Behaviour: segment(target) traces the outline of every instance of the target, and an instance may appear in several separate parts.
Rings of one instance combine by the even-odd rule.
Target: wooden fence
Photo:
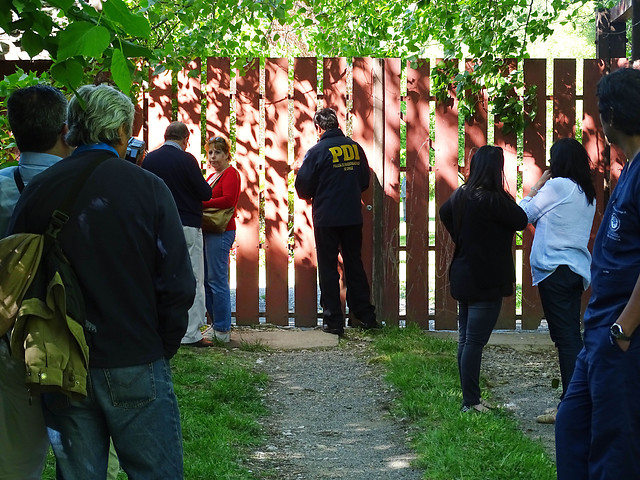
[[[235,139],[235,159],[242,181],[235,255],[236,324],[251,325],[264,321],[276,325],[317,326],[319,316],[316,267],[310,205],[291,192],[292,179],[306,152],[317,140],[311,117],[319,105],[334,107],[343,126],[365,149],[372,169],[372,186],[363,196],[364,229],[363,256],[379,318],[392,325],[415,323],[424,328],[456,329],[456,304],[449,294],[447,270],[453,250],[451,240],[437,218],[437,209],[458,185],[465,161],[474,148],[490,142],[505,150],[505,173],[512,195],[522,197],[536,181],[545,168],[549,145],[558,138],[579,136],[593,161],[597,193],[597,210],[593,233],[598,227],[609,189],[613,186],[624,163],[622,154],[607,147],[599,121],[595,91],[598,80],[609,68],[603,60],[584,60],[580,80],[575,59],[555,59],[551,65],[544,59],[527,59],[522,66],[511,62],[511,68],[522,68],[527,85],[537,85],[537,116],[522,135],[505,134],[500,123],[490,116],[486,98],[480,97],[476,117],[460,126],[454,92],[446,102],[436,102],[430,93],[429,61],[415,68],[395,58],[313,58],[253,60],[233,76],[228,58],[209,58],[202,62],[196,59],[181,72],[166,72],[151,79],[149,93],[140,98],[135,136],[144,137],[151,150],[162,144],[165,127],[175,118],[186,123],[191,131],[189,151],[201,159],[201,139],[232,132]],[[521,305],[517,309],[515,296],[505,300],[497,328],[504,329],[537,329],[543,314],[536,288],[532,287],[528,259],[534,231],[530,225],[513,248],[522,274]],[[406,225],[401,220],[401,182],[406,181]],[[261,264],[265,267],[266,288],[261,291],[260,278]],[[11,71],[11,66],[0,62],[0,74]],[[290,260],[293,265],[295,280],[289,281]],[[626,65],[623,59],[612,62],[615,68]],[[201,76],[188,74],[194,70],[203,72]],[[294,301],[290,302],[290,289],[294,290]],[[580,83],[583,94],[576,93]]]

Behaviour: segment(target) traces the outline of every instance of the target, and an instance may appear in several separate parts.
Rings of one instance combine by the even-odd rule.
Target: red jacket
[[[224,170],[220,178],[212,189],[212,195],[211,199],[203,202],[203,208],[213,207],[218,208],[222,208],[237,207],[240,190],[240,176],[238,172],[233,166],[230,166]],[[235,212],[227,226],[226,231],[236,230],[235,216]],[[215,173],[207,177],[207,182],[211,185],[216,175]]]

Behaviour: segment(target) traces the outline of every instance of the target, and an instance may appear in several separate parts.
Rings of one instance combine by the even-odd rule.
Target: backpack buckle
[[[51,216],[51,220],[45,234],[55,239],[62,228],[69,219],[68,215],[61,211],[56,209],[53,212]]]

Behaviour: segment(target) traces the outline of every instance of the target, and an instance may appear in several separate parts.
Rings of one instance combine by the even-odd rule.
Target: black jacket
[[[201,227],[202,219],[202,202],[210,199],[212,194],[211,188],[203,176],[194,156],[189,153],[170,145],[165,145],[147,154],[141,167],[150,171],[162,179],[166,183],[174,198],[180,217],[183,226]]]
[[[61,244],[81,283],[89,321],[97,327],[97,333],[86,336],[90,352],[90,367],[112,368],[145,364],[174,355],[186,330],[188,315],[195,293],[195,282],[183,231],[172,195],[163,181],[156,176],[114,155],[98,165],[86,182],[68,222],[60,233]],[[96,154],[95,150],[75,154],[62,160],[35,177],[25,188],[16,206],[9,228],[11,233],[23,232],[42,233],[48,224],[53,209],[61,203],[76,176]]]
[[[439,213],[442,222],[449,232],[455,244],[455,253],[449,269],[451,293],[455,299],[463,301],[479,301],[492,300],[512,295],[515,276],[512,248],[514,233],[527,227],[528,221],[526,214],[515,202],[498,193],[482,192],[478,195],[467,195],[464,188],[459,188],[442,206]]]
[[[341,130],[337,128],[325,132],[316,145],[309,149],[299,170],[295,182],[295,187],[299,197],[312,200],[313,222],[315,227],[324,227],[358,225],[363,223],[361,193],[369,187],[369,166],[365,153],[359,144],[343,134]]]

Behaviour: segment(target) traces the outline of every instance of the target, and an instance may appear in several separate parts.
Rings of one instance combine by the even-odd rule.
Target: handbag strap
[[[15,167],[13,174],[15,182],[19,192],[22,193],[22,192],[25,187],[25,185],[21,176],[19,172],[19,167]]]

